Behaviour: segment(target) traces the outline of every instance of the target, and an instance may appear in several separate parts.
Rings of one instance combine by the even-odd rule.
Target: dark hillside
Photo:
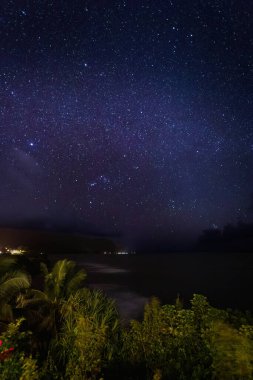
[[[24,246],[29,250],[37,252],[54,253],[101,253],[104,251],[116,251],[116,244],[111,240],[103,237],[103,238],[82,235],[80,234],[74,234],[57,232],[38,230],[19,229],[9,228],[0,228],[0,247],[7,246],[15,247],[20,246]]]

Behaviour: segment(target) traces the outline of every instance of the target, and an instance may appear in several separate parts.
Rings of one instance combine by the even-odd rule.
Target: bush
[[[100,379],[104,369],[109,367],[114,355],[113,352],[116,348],[119,329],[118,315],[113,301],[107,298],[100,291],[91,291],[86,289],[79,292],[69,300],[64,306],[65,321],[61,331],[57,338],[52,342],[48,360],[49,366],[62,375],[64,379]]]
[[[250,314],[237,311],[223,310],[212,307],[205,296],[194,294],[190,308],[184,308],[179,299],[172,305],[161,305],[157,298],[152,298],[145,308],[142,322],[134,320],[126,327],[122,327],[114,302],[100,291],[83,288],[84,271],[76,271],[74,262],[59,261],[50,274],[44,266],[47,285],[44,292],[34,289],[19,296],[19,301],[12,315],[26,315],[27,320],[21,319],[5,325],[7,329],[0,336],[0,380],[80,380],[99,380],[104,379],[119,380],[253,380],[253,321]],[[1,304],[14,307],[14,303],[9,305],[2,292]],[[2,288],[7,290],[6,283],[2,282]],[[33,328],[33,334],[29,330],[29,326]]]
[[[242,325],[239,330],[229,324],[228,320],[233,319],[228,312],[211,307],[205,297],[198,295],[193,296],[191,309],[183,309],[180,304],[160,306],[158,299],[152,299],[145,309],[143,322],[132,321],[130,329],[124,333],[123,355],[122,359],[127,361],[130,371],[136,374],[136,378],[152,379],[156,377],[164,379],[194,380],[215,379],[219,380],[234,379],[252,379],[253,374],[252,370],[253,360],[252,341],[253,331],[252,326]]]
[[[0,358],[0,380],[35,380],[39,379],[38,370],[36,362],[31,356],[26,356],[24,351],[28,352],[28,348],[30,343],[30,338],[31,336],[30,332],[21,331],[21,327],[24,320],[20,319],[15,322],[9,324],[7,330],[1,335],[0,339],[2,343],[0,349],[0,351],[2,354]]]

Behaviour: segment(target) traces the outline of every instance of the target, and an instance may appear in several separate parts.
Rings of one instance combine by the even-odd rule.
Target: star
[[[233,223],[238,217],[248,222],[247,201],[253,189],[253,163],[252,100],[250,94],[250,18],[244,8],[227,7],[219,2],[219,7],[198,7],[196,0],[190,3],[170,1],[166,2],[151,0],[147,2],[109,2],[104,9],[102,2],[71,2],[60,10],[55,1],[43,2],[35,9],[31,2],[19,7],[11,0],[0,20],[2,33],[0,72],[1,103],[0,112],[0,169],[2,174],[0,192],[0,222],[43,219],[61,221],[63,217],[82,222],[86,226],[94,226],[103,232],[109,230],[115,233],[115,224],[124,238],[134,241],[145,239],[152,233],[155,239],[163,235],[166,241],[168,231],[173,230],[175,238],[183,242],[183,236],[197,238],[201,231],[212,227],[212,221],[221,228],[227,223]]]

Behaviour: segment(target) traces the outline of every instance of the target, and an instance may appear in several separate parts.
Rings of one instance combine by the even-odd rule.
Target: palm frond
[[[67,296],[69,296],[74,293],[84,285],[84,282],[87,277],[86,271],[82,269],[73,275],[73,276],[66,285],[67,289],[66,290]]]
[[[40,268],[43,275],[46,276],[49,272],[47,266],[43,261],[41,264],[40,262]]]
[[[12,321],[13,319],[13,315],[12,306],[10,304],[6,303],[0,303],[0,320],[3,321]]]
[[[30,279],[27,274],[21,271],[15,271],[17,272],[10,273],[5,277],[3,282],[0,283],[0,300],[9,301],[21,291],[29,288],[31,283]]]
[[[0,277],[1,277],[8,272],[15,270],[17,266],[16,259],[13,257],[1,257],[0,262]]]
[[[18,302],[18,307],[25,308],[29,308],[37,306],[44,306],[50,303],[50,301],[47,296],[47,294],[42,291],[35,289],[31,289],[27,295],[25,296],[19,297]]]
[[[68,273],[72,272],[75,266],[75,263],[72,261],[64,259],[65,260],[59,260],[54,266],[52,270],[52,274],[55,279],[60,283],[64,282],[65,279]]]

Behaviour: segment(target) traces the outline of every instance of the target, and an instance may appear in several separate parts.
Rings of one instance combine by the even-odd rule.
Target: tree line
[[[236,225],[230,224],[225,225],[222,229],[217,228],[213,228],[204,230],[198,240],[198,244],[197,246],[199,250],[210,251],[216,251],[239,252],[252,252],[253,248],[253,223],[238,222]]]

